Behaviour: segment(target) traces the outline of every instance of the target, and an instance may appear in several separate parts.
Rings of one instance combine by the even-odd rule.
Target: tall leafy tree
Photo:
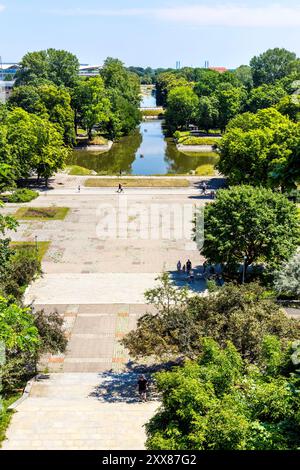
[[[246,97],[246,90],[242,87],[235,87],[229,83],[222,83],[217,89],[214,95],[218,102],[219,121],[219,125],[222,131],[225,131],[226,127],[230,120],[239,114],[243,109],[245,103]]]
[[[106,88],[105,90],[103,79],[100,77],[93,77],[79,83],[75,90],[73,100],[75,104],[77,112],[77,118],[86,129],[90,139],[92,136],[92,130],[95,125],[100,127],[109,121],[111,109],[111,104],[108,95]]]
[[[273,108],[261,110],[256,114],[246,113],[238,116],[229,123],[227,130],[220,144],[220,157],[219,168],[222,173],[229,177],[230,182],[234,184],[247,183],[255,185],[264,185],[283,189],[294,188],[300,176],[299,154],[300,136],[300,127]]]
[[[251,90],[253,87],[253,79],[252,70],[250,66],[246,65],[242,65],[235,70],[235,75],[238,80],[244,85],[247,90]]]
[[[52,82],[58,86],[63,86],[73,88],[78,81],[79,61],[75,55],[67,51],[50,48],[51,49],[27,53],[22,59],[20,63],[20,69],[17,73],[16,80],[16,85],[36,84],[48,81]]]
[[[33,113],[47,119],[59,127],[64,138],[65,144],[72,146],[75,142],[74,119],[75,119],[74,112],[71,106],[71,98],[70,94],[66,88],[60,87],[50,83],[46,83],[38,86],[30,85],[19,86],[14,89],[9,101],[10,106],[23,108],[26,112]]]
[[[100,72],[102,78],[110,100],[111,106],[111,112],[107,126],[108,133],[111,138],[117,138],[135,129],[141,119],[141,115],[139,111],[140,101],[140,82],[139,78],[136,74],[129,71],[125,68],[122,62],[117,59],[107,58]]]
[[[219,115],[219,111],[218,106],[219,104],[217,100],[214,96],[210,97],[204,96],[199,99],[198,111],[197,109],[196,114],[196,123],[200,129],[205,129],[208,134],[210,129],[216,128],[218,123]]]
[[[187,129],[189,124],[193,123],[195,119],[197,109],[199,104],[199,100],[197,96],[191,88],[187,87],[181,86],[172,89],[169,94],[167,102],[166,123],[171,134],[172,134],[178,129]]]
[[[236,272],[237,267],[244,264],[246,273],[249,266],[261,263],[270,267],[275,267],[287,260],[296,252],[300,243],[300,224],[296,205],[292,203],[283,195],[268,189],[242,185],[219,191],[215,202],[206,206],[204,211],[205,223],[205,235],[202,253],[211,264],[222,264],[225,270],[232,273]]]
[[[296,54],[285,49],[276,48],[274,49],[270,49],[258,56],[256,56],[250,61],[250,65],[252,69],[254,84],[255,86],[259,86],[265,84],[272,84],[288,75],[293,69],[296,59]]]
[[[276,85],[268,85],[264,84],[262,86],[252,89],[249,95],[247,107],[251,112],[256,112],[261,109],[268,108],[273,106],[280,102],[280,100],[286,96],[287,94],[284,88],[278,84]]]
[[[8,114],[7,121],[7,139],[15,165],[17,177],[24,177],[26,178],[32,174],[36,173],[38,177],[44,177],[47,185],[49,177],[53,175],[58,169],[62,168],[68,155],[68,150],[64,144],[62,135],[55,125],[44,119],[36,115],[28,113],[20,108],[16,108]]]

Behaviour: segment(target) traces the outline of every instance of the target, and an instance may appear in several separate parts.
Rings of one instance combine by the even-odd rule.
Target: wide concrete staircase
[[[4,450],[14,449],[53,450],[61,449],[104,450],[121,450],[144,449],[146,435],[144,426],[154,414],[159,405],[157,398],[153,394],[145,404],[140,402],[136,388],[137,374],[130,373],[61,373],[46,375],[41,375],[33,385],[28,398],[18,405],[3,445]]]

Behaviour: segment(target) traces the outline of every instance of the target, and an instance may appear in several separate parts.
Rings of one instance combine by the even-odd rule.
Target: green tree
[[[249,96],[247,108],[252,112],[255,113],[260,109],[269,108],[277,104],[280,100],[286,96],[286,92],[282,86],[278,85],[268,85],[264,84],[259,87],[252,89]]]
[[[299,445],[300,425],[299,417],[300,403],[298,397],[300,382],[291,375],[273,374],[269,366],[278,350],[276,339],[266,337],[268,355],[262,358],[261,368],[248,365],[241,357],[230,341],[223,350],[210,338],[203,340],[203,351],[197,362],[186,361],[184,366],[174,368],[169,372],[162,372],[155,375],[158,390],[161,394],[162,405],[146,427],[148,437],[146,445],[149,450],[282,450],[297,449]],[[281,357],[290,354],[279,350]]]
[[[293,69],[296,59],[296,54],[285,49],[276,48],[274,49],[270,49],[258,56],[256,56],[250,61],[250,65],[252,69],[254,84],[255,86],[259,86],[265,84],[272,84],[288,75]]]
[[[47,81],[53,82],[56,86],[64,86],[72,89],[78,82],[79,62],[76,56],[69,52],[62,50],[58,50],[50,48],[46,50],[27,53],[22,59],[20,63],[20,69],[17,73],[16,78],[16,85],[34,85],[44,83]]]
[[[122,62],[117,59],[107,58],[102,69],[101,68],[100,74],[103,80],[105,88],[107,91],[111,107],[111,112],[106,126],[108,134],[110,138],[118,138],[134,130],[141,120],[141,115],[139,111],[140,101],[140,81],[138,75],[127,70],[124,66]]]
[[[157,101],[158,104],[165,107],[167,106],[167,101],[169,92],[174,88],[179,87],[191,86],[188,81],[185,77],[181,77],[177,72],[173,71],[166,71],[159,74],[156,81]]]
[[[101,69],[100,74],[103,80],[106,89],[118,90],[121,95],[127,100],[133,104],[138,108],[140,104],[140,82],[136,74],[128,71],[120,60],[108,57],[105,61],[103,66]]]
[[[0,214],[0,287],[2,283],[6,278],[6,271],[10,258],[12,254],[12,251],[9,246],[10,242],[10,238],[5,235],[8,230],[16,230],[18,223],[14,217]],[[0,199],[0,208],[3,207],[3,203]]]
[[[256,114],[246,113],[237,117],[230,122],[226,132],[219,146],[220,150],[220,160],[218,165],[220,172],[229,177],[230,182],[234,184],[247,183],[254,185],[264,185],[284,190],[294,188],[300,175],[299,155],[300,135],[300,126],[279,113],[275,108],[261,110]]]
[[[235,75],[236,77],[242,84],[247,90],[251,90],[253,87],[253,79],[252,70],[250,66],[244,65],[239,66],[235,71]]]
[[[8,114],[7,121],[7,139],[12,157],[15,163],[16,173],[18,178],[22,177],[26,178],[33,173],[37,174],[38,178],[44,177],[47,185],[48,180],[58,169],[62,168],[68,155],[69,151],[64,145],[63,138],[56,125],[36,115],[28,113],[20,108],[16,108]]]
[[[10,98],[9,102],[12,107],[19,107],[30,113],[32,113],[44,118],[57,125],[63,135],[65,144],[71,146],[75,143],[74,118],[75,120],[74,112],[71,106],[71,97],[67,89],[60,87],[50,83],[51,84],[44,84],[39,86],[29,85],[20,86],[15,88]]]
[[[219,86],[213,96],[217,99],[219,106],[218,105],[219,119],[219,125],[222,131],[225,131],[226,127],[230,120],[239,114],[243,109],[245,103],[246,97],[246,92],[244,88],[240,87],[235,87],[229,83],[224,83]]]
[[[45,314],[43,311],[39,312],[34,312],[29,308],[22,307],[0,296],[0,340],[5,344],[6,361],[0,368],[0,376],[2,388],[1,392],[5,394],[11,393],[18,387],[22,387],[27,380],[33,376],[36,372],[37,365],[40,355],[44,353],[59,353],[64,352],[67,342],[63,328],[63,319],[56,313]]]
[[[205,129],[208,134],[209,130],[216,128],[218,121],[219,117],[218,102],[215,97],[208,97],[204,96],[199,99],[198,109],[196,113],[196,123],[200,129]]]
[[[34,320],[29,308],[23,308],[13,303],[12,303],[0,296],[0,339],[8,350],[21,350],[34,351],[39,343],[38,329],[34,325]]]
[[[236,272],[237,267],[244,264],[246,273],[250,266],[262,263],[266,266],[273,267],[279,266],[282,262],[288,260],[297,250],[300,240],[300,228],[297,207],[283,195],[264,188],[255,188],[251,186],[239,186],[224,190],[220,190],[215,202],[206,206],[204,211],[205,231],[204,245],[201,251],[211,264],[222,264],[225,270],[231,273]]]
[[[286,116],[290,119],[295,122],[299,122],[300,120],[300,97],[299,95],[295,95],[289,96],[288,95],[284,97],[277,103],[276,108],[282,115]]]
[[[200,98],[204,96],[211,96],[216,90],[221,81],[221,75],[217,72],[212,70],[206,69],[201,69],[201,71],[198,75],[195,86],[194,90],[198,96]]]
[[[166,120],[166,124],[171,134],[172,134],[178,129],[187,129],[189,124],[194,123],[197,108],[199,104],[199,100],[197,96],[191,88],[182,86],[180,87],[176,87],[171,90],[168,95],[167,104],[167,110],[165,116]]]
[[[75,90],[74,98],[73,99],[75,103],[77,112],[77,118],[83,127],[87,130],[89,138],[91,139],[94,126],[103,127],[109,120],[111,109],[111,105],[104,86],[104,83],[101,77],[95,77],[82,81],[81,81]]]
[[[181,357],[196,358],[202,351],[202,345],[201,338],[209,336],[216,340],[221,346],[225,346],[227,341],[231,341],[242,356],[252,362],[257,362],[262,352],[264,336],[276,333],[282,345],[286,345],[289,341],[300,337],[300,322],[287,317],[286,313],[269,297],[262,287],[256,284],[249,284],[239,285],[228,283],[221,289],[204,297],[197,295],[190,296],[186,290],[176,289],[166,273],[160,279],[160,285],[146,292],[146,300],[152,307],[154,311],[143,315],[138,321],[137,328],[126,335],[122,343],[129,351],[131,356],[140,359],[154,356],[160,360],[177,359]]]

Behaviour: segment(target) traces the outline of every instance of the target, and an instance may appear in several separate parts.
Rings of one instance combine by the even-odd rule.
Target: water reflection
[[[109,152],[102,153],[90,152],[79,150],[75,150],[69,159],[68,165],[78,165],[94,171],[99,174],[115,175],[120,174],[146,175],[183,174],[188,173],[203,165],[209,164],[216,165],[219,156],[207,156],[199,154],[184,154],[178,151],[174,142],[172,139],[165,139],[163,132],[163,121],[153,121],[149,122],[143,122],[131,135],[124,137],[117,143],[115,143]]]

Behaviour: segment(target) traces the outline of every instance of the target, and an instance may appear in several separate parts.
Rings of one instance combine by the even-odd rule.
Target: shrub
[[[44,310],[42,310],[34,313],[34,324],[38,330],[41,341],[39,351],[40,354],[48,352],[55,354],[56,353],[64,352],[67,346],[67,339],[65,335],[63,327],[64,321],[62,316],[56,311],[46,314]]]
[[[17,299],[21,299],[26,287],[31,283],[33,279],[41,273],[41,264],[35,250],[30,248],[24,248],[20,249],[17,249],[14,254],[10,258],[5,278],[3,281],[2,289],[5,294],[14,296]]]
[[[89,141],[89,145],[107,145],[108,143],[107,139],[106,139],[102,136],[96,135]]]
[[[39,192],[35,191],[25,188],[20,188],[16,190],[11,194],[4,197],[9,203],[24,203],[29,202],[35,199],[39,196]]]
[[[207,146],[215,146],[218,144],[219,140],[212,137],[203,137],[190,136],[186,137],[182,137],[179,139],[179,143],[183,145],[197,145],[202,146],[200,145]]]

